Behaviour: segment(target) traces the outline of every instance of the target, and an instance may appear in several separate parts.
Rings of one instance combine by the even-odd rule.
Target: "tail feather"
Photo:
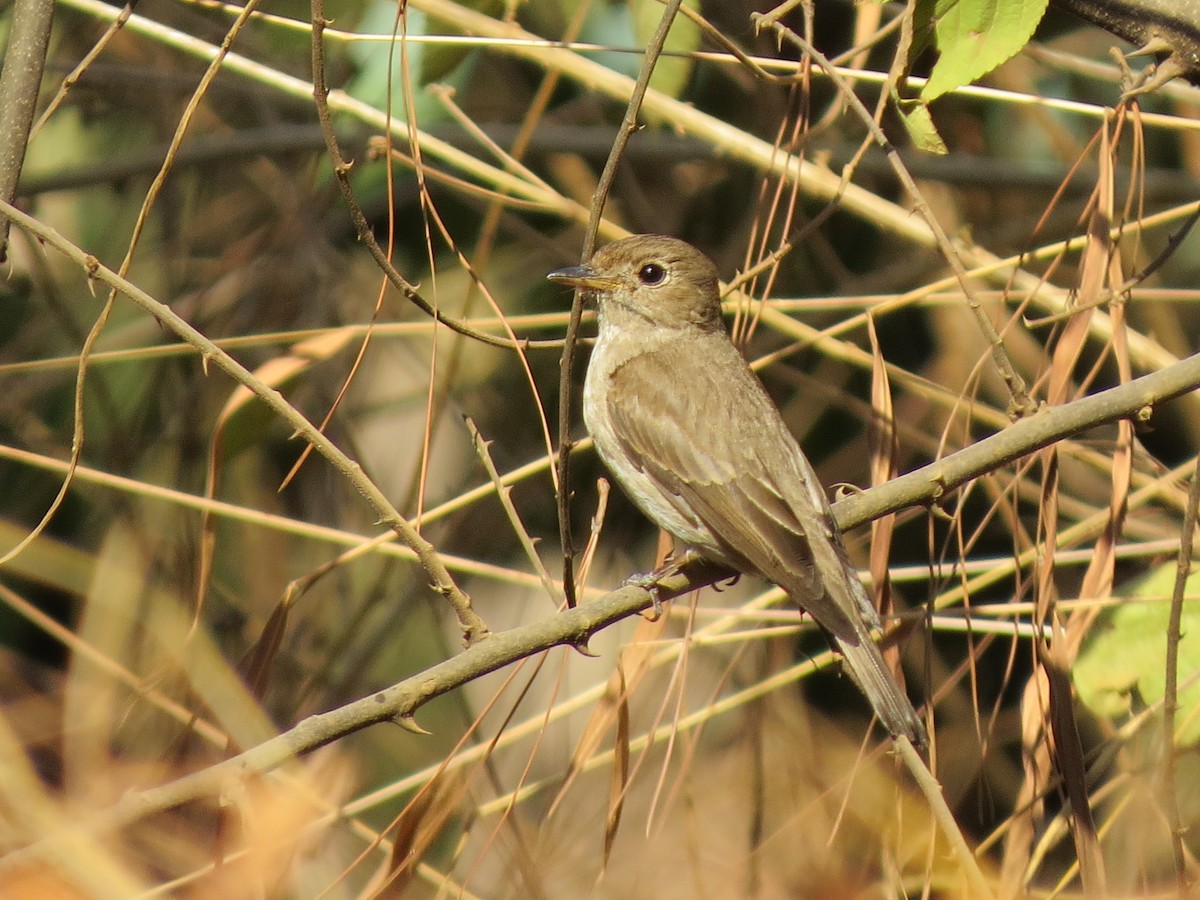
[[[919,746],[927,745],[927,734],[923,723],[892,674],[871,636],[871,629],[880,627],[878,614],[848,557],[830,516],[825,540],[809,540],[809,546],[824,595],[818,596],[798,585],[790,593],[801,607],[808,610],[832,638],[845,659],[847,666],[879,718],[893,736],[903,735]]]
[[[851,673],[882,723],[893,736],[905,735],[917,746],[924,747],[928,740],[924,723],[896,681],[879,650],[864,627],[857,629],[857,641],[838,639],[837,644]]]

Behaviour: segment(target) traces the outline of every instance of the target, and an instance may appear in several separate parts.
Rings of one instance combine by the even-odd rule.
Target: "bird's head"
[[[712,260],[686,242],[662,235],[636,235],[610,243],[597,252],[587,264],[557,270],[547,275],[550,280],[582,290],[596,301],[602,320],[641,321],[665,328],[722,328],[717,272]]]

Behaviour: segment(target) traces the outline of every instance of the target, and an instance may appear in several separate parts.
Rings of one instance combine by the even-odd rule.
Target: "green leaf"
[[[423,54],[420,75],[420,84],[428,84],[445,80],[467,59],[469,51],[463,46],[431,44]],[[503,0],[459,0],[459,6],[494,17],[500,16],[504,9]],[[434,32],[446,34],[459,34],[460,30],[436,20]],[[409,16],[418,10],[411,10]]]
[[[912,142],[920,151],[936,155],[945,155],[949,152],[936,128],[927,105],[921,102],[903,101],[896,97],[896,108]]]
[[[1104,612],[1090,633],[1074,666],[1073,677],[1081,702],[1098,717],[1117,720],[1141,709],[1162,704],[1165,686],[1165,656],[1170,607],[1169,601],[1175,576],[1175,563],[1168,563],[1135,582],[1128,600]],[[1178,710],[1176,716],[1175,743],[1182,748],[1200,744],[1200,572],[1186,582],[1178,660]]]
[[[400,36],[393,40],[365,41],[352,43],[347,54],[357,63],[357,71],[344,88],[350,96],[379,110],[387,110],[390,95],[392,116],[402,121],[407,119],[403,86],[404,69],[401,64]],[[413,74],[413,102],[416,121],[424,125],[449,119],[444,104],[429,95],[423,88],[436,80],[458,89],[466,84],[478,54],[461,47],[412,42],[406,48],[409,72]],[[372,0],[356,28],[362,34],[391,36],[396,28],[396,3],[392,0]],[[414,35],[453,32],[441,21],[432,19],[420,10],[412,9],[407,14],[407,33]],[[474,0],[468,5],[490,8],[499,4],[499,0]]]
[[[927,103],[944,94],[979,78],[1019,52],[1031,38],[1045,11],[1048,0],[938,0],[935,7],[935,32],[940,55],[921,94],[921,98]]]
[[[627,52],[630,48],[646,48],[662,17],[663,5],[653,0],[636,0],[631,3],[597,2],[590,6],[579,37],[583,41],[621,49],[589,53],[589,59],[632,78],[638,77],[643,61],[643,54]],[[700,28],[679,12],[673,21],[664,46],[664,53],[657,61],[650,83],[651,87],[672,97],[678,97],[686,85],[694,66],[690,58],[667,56],[667,52],[686,52],[698,49],[701,41]],[[697,9],[700,0],[684,0],[684,5]]]
[[[698,50],[701,40],[701,29],[680,11],[673,21],[664,46],[664,54],[658,59],[650,81],[650,87],[674,98],[678,98],[686,86],[694,66],[691,58],[667,56],[667,52],[686,52]],[[662,17],[662,4],[644,1],[635,5],[635,32],[638,46],[645,46],[650,40],[657,28]],[[699,8],[699,0],[685,0],[684,5],[695,9]]]

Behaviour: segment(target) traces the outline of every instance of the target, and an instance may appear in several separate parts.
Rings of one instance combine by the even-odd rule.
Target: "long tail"
[[[832,639],[842,654],[851,673],[883,724],[893,736],[905,735],[917,746],[926,746],[928,739],[924,724],[889,669],[871,636],[871,627],[879,627],[878,615],[844,548],[831,515],[826,512],[822,536],[813,530],[808,542],[812,557],[810,570],[816,577],[788,592],[802,608],[807,609]]]
[[[856,621],[856,641],[840,637],[836,641],[850,671],[881,721],[893,736],[905,735],[918,747],[926,746],[928,739],[923,722],[893,676],[865,625]]]

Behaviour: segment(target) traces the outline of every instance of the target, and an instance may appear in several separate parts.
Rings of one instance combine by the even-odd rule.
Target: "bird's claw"
[[[622,582],[622,586],[627,587],[636,587],[649,590],[657,586],[657,582],[659,575],[659,571],[645,573],[636,573],[629,576]]]
[[[662,573],[658,570],[654,572],[634,574],[625,579],[622,586],[636,587],[646,591],[651,595],[653,614],[656,621],[663,613],[663,607],[660,595],[658,580]]]

